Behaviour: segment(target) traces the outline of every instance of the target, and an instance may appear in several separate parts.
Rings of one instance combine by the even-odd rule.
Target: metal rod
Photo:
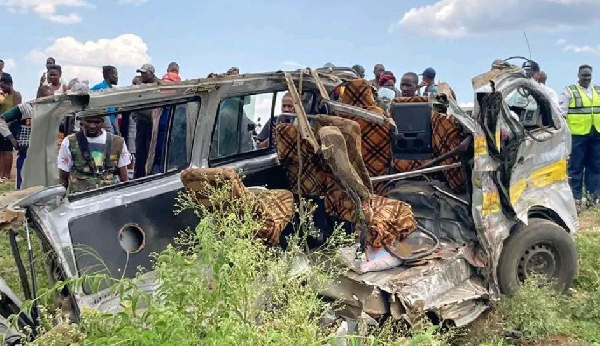
[[[469,203],[466,201],[450,193],[445,191],[437,186],[436,186],[432,184],[432,186],[435,190],[452,199],[466,206],[469,206]]]
[[[323,103],[328,105],[335,113],[339,113],[356,117],[365,120],[365,121],[381,125],[386,123],[386,118],[383,116],[378,114],[372,113],[366,110],[358,108],[338,102],[329,100],[323,100]]]
[[[20,254],[16,238],[16,232],[10,228],[9,233],[9,240],[17,268],[22,287],[25,299],[28,300],[32,300],[32,296],[31,291],[28,280],[26,270],[21,257]]]
[[[32,280],[32,291],[33,299],[32,314],[34,325],[37,327],[39,324],[39,318],[40,316],[37,301],[37,282],[35,272],[33,251],[31,241],[27,218],[26,217],[24,223],[26,232],[28,252],[29,261]]]
[[[455,164],[437,166],[413,171],[380,176],[374,177],[371,178],[371,182],[374,183],[386,181],[406,179],[409,178],[422,175],[451,169],[461,167],[462,163],[453,163]]]

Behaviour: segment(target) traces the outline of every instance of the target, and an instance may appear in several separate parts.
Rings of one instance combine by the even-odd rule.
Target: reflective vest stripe
[[[574,99],[575,104],[575,108],[579,108],[583,107],[583,102],[582,97],[578,89],[575,85],[571,85],[569,88],[573,101]]]
[[[568,114],[585,114],[589,115],[592,114],[593,108],[594,107],[582,107],[580,108],[570,108],[568,112]]]

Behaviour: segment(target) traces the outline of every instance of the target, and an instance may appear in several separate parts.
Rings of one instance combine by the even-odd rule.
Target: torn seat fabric
[[[256,218],[262,222],[262,226],[257,235],[259,238],[263,239],[268,243],[274,245],[278,244],[282,232],[291,221],[295,210],[293,194],[287,190],[247,189],[240,179],[236,171],[230,168],[191,168],[182,171],[181,178],[183,184],[186,190],[192,193],[198,203],[210,209],[214,209],[209,196],[210,187],[217,188],[224,187],[227,183],[230,187],[231,200],[240,199],[251,197],[256,198],[256,208],[255,212]]]

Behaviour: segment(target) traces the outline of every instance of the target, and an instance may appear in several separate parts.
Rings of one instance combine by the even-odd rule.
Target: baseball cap
[[[434,79],[436,75],[436,71],[431,67],[429,67],[425,69],[421,75],[424,77],[432,79]]]
[[[150,72],[154,74],[155,73],[155,69],[153,65],[148,63],[147,64],[143,64],[136,72]]]
[[[531,70],[531,72],[540,72],[540,67],[538,63],[532,60],[528,60],[523,63],[522,68],[526,70]]]

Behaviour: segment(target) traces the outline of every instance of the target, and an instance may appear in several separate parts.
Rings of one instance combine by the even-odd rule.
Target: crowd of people
[[[90,165],[83,153],[90,151],[106,158],[115,158],[105,162],[97,161],[97,166],[106,165],[114,168],[113,172],[101,179],[122,181],[143,176],[147,173],[143,166],[148,153],[152,134],[152,110],[136,111],[127,119],[109,109],[109,117],[86,118],[75,125],[75,130],[84,129],[59,140],[60,144],[58,161],[60,181],[66,186],[76,185],[77,179],[70,171],[84,169]],[[572,150],[568,165],[568,173],[574,198],[578,208],[599,203],[598,190],[600,186],[600,87],[592,85],[592,66],[580,65],[578,72],[578,82],[567,87],[559,94],[546,85],[547,75],[535,61],[526,61],[522,66],[529,77],[536,81],[558,111],[565,117],[572,136]],[[14,150],[17,150],[17,189],[21,184],[21,171],[27,152],[33,109],[29,103],[23,103],[21,94],[13,88],[13,77],[4,71],[4,62],[0,60],[0,168],[0,181],[10,180]],[[404,73],[398,81],[394,73],[386,69],[382,63],[373,66],[373,79],[368,80],[380,98],[392,99],[399,97],[427,96],[438,93],[435,68],[425,68],[420,75],[414,72]],[[40,98],[52,95],[61,95],[68,91],[83,92],[107,89],[117,86],[119,82],[118,69],[113,66],[102,66],[103,81],[90,87],[88,81],[75,78],[66,83],[62,77],[62,67],[50,56],[46,62],[46,71],[40,78],[36,97]],[[155,67],[148,63],[141,65],[131,83],[132,85],[181,82],[179,65],[175,62],[170,62],[162,78],[157,77]],[[224,74],[210,73],[208,78],[223,75],[239,75],[239,67],[232,67]],[[359,64],[351,68],[361,78],[366,79],[365,68]],[[288,94],[283,106],[285,112],[291,112],[293,105]],[[109,141],[111,153],[104,152]],[[584,184],[588,198],[582,197]],[[264,140],[267,134],[257,136]],[[329,63],[324,67],[335,67]]]

